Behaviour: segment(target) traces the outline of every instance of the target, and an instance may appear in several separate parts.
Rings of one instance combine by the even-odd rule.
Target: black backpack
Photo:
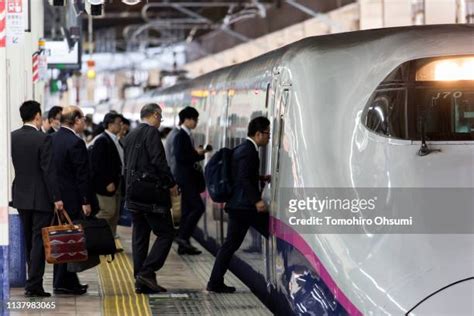
[[[230,198],[232,193],[232,173],[231,166],[233,150],[228,148],[222,148],[214,154],[205,167],[205,179],[209,195],[214,202],[221,203],[227,202]]]

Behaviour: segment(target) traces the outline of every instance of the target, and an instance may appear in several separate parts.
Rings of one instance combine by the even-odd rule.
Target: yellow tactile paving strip
[[[101,255],[101,263],[98,268],[102,301],[102,314],[106,316],[115,316],[119,315],[132,316],[150,316],[152,315],[150,310],[148,296],[135,293],[134,281],[132,265],[130,258],[124,251],[115,255],[115,260],[110,263]],[[117,240],[117,247],[123,248],[119,240]]]

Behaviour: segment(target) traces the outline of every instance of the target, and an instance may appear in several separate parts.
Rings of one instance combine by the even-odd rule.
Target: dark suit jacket
[[[143,151],[141,155],[139,155],[135,171],[149,174],[150,175],[159,179],[162,185],[170,188],[174,186],[175,182],[167,163],[165,152],[158,129],[144,123],[141,123],[131,132],[126,136],[123,142],[124,146],[125,174],[127,187],[128,187],[131,177],[131,172],[135,162],[133,160],[134,153],[137,149],[137,144],[142,144]]]
[[[92,169],[92,175],[95,193],[107,196],[113,196],[116,192],[109,192],[105,189],[112,181],[115,185],[116,189],[119,189],[119,184],[121,175],[122,165],[118,151],[111,137],[104,131],[94,142],[94,143],[89,149],[90,157],[90,161]]]
[[[199,155],[193,146],[190,137],[182,127],[173,139],[172,153],[176,164],[174,176],[178,184],[182,187],[184,186],[197,188],[201,179],[202,175],[200,172],[195,169],[194,164],[204,159],[204,155]]]
[[[252,142],[247,140],[234,149],[232,157],[232,172],[233,186],[232,195],[226,205],[226,209],[230,211],[235,210],[245,210],[256,211],[255,205],[261,198],[261,193],[259,183],[259,168],[260,164],[258,152]]]
[[[54,161],[57,171],[58,180],[64,207],[71,217],[77,218],[82,210],[82,205],[91,204],[94,210],[95,204],[92,195],[91,179],[90,172],[89,160],[85,142],[68,129],[61,127],[59,131],[51,135],[53,143]]]
[[[53,127],[49,127],[51,128],[47,131],[47,134],[52,134],[56,132]]]
[[[11,205],[17,209],[28,210],[48,211],[51,212],[54,208],[53,201],[60,201],[61,197],[56,177],[56,172],[53,160],[53,155],[51,137],[29,126],[23,126],[23,127],[11,133],[11,154],[15,172],[15,177],[12,188],[12,195],[13,199]]]
[[[174,156],[174,139],[180,130],[178,127],[174,127],[170,132],[166,138],[165,143],[165,148],[166,156],[168,163],[168,164],[173,175],[177,174],[176,173],[176,160]]]

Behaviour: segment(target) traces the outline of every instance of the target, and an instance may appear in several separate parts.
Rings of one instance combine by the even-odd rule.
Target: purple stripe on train
[[[356,316],[363,315],[359,309],[348,299],[332,278],[314,251],[302,237],[302,236],[293,229],[279,220],[271,216],[270,228],[273,235],[278,238],[286,242],[294,247],[303,255],[331,292],[334,297],[345,310],[350,315]],[[299,303],[295,303],[295,306],[301,314],[305,314],[307,307]],[[322,294],[317,291],[312,291],[308,293],[317,300],[323,301],[319,296]]]

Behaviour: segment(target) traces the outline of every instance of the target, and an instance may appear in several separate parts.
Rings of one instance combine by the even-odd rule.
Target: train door
[[[228,104],[230,100],[229,91],[225,89],[211,91],[209,107],[208,108],[210,124],[208,128],[208,143],[213,146],[215,152],[216,151],[224,147],[228,147],[228,131],[227,131],[229,123],[228,116]],[[207,227],[207,238],[214,239],[218,245],[222,245],[225,237],[224,230],[224,223],[226,214],[224,211],[224,203],[214,203],[211,199],[207,199],[206,215]]]
[[[269,118],[271,122],[271,133],[272,131],[271,146],[268,155],[269,162],[267,171],[272,177],[271,182],[267,187],[265,195],[266,202],[268,203],[271,217],[278,211],[278,202],[277,198],[278,194],[280,169],[280,151],[282,143],[282,137],[284,129],[284,114],[289,102],[290,90],[291,85],[287,83],[278,83],[274,89],[274,94],[272,102],[269,107]],[[270,234],[266,248],[266,263],[267,285],[273,289],[276,289],[276,268],[277,264],[276,260],[277,256],[276,249],[276,237]]]
[[[221,140],[222,147],[233,148],[230,147],[231,143],[228,131],[230,122],[229,115],[229,105],[231,101],[233,94],[230,89],[226,90],[225,99],[225,105],[223,111],[222,122],[221,126],[222,132],[222,142]],[[224,203],[220,204],[218,208],[219,216],[219,227],[218,236],[217,240],[221,246],[224,242],[226,233],[224,227],[224,221],[227,221],[227,216],[224,210]]]

